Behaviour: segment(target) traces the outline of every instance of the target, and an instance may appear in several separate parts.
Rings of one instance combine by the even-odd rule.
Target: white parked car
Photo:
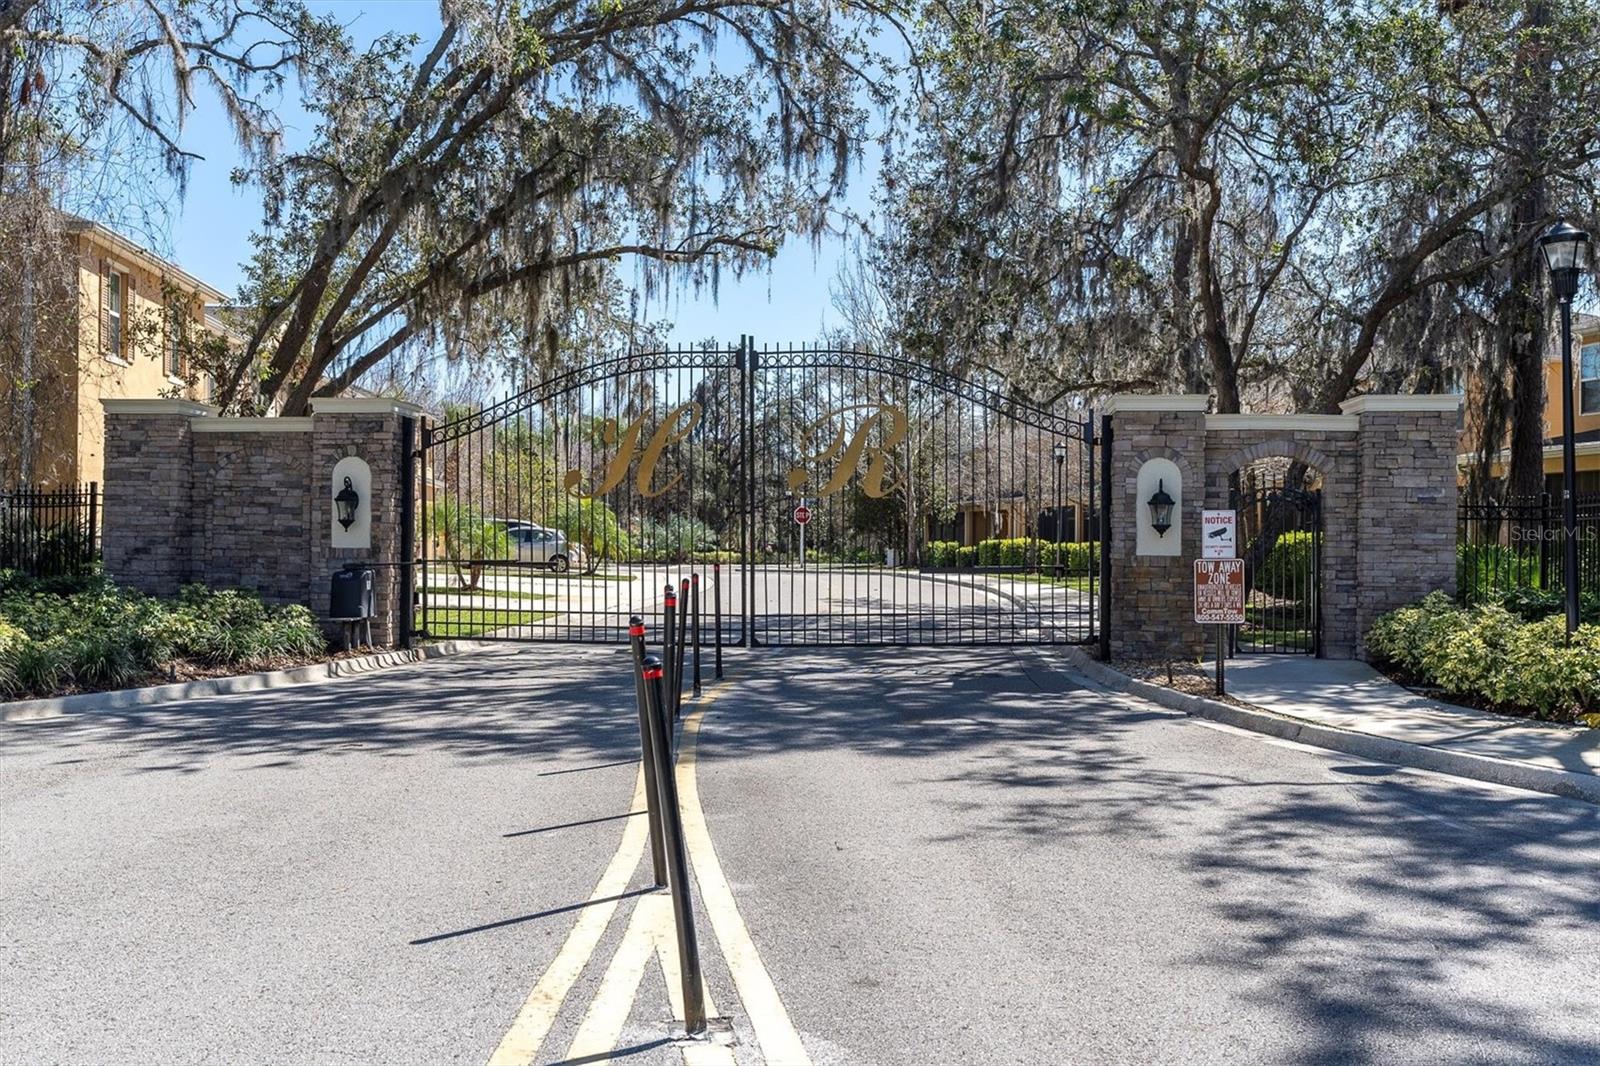
[[[552,570],[559,573],[566,572],[575,564],[581,566],[584,561],[584,553],[581,545],[569,544],[563,532],[546,528],[530,522],[512,520],[505,523],[515,558],[520,561],[547,565]]]

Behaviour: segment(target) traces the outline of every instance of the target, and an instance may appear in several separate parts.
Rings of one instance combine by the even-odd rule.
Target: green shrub
[[[243,666],[284,657],[303,658],[321,653],[327,647],[315,616],[303,606],[268,607],[253,593],[188,586],[176,600],[161,600],[118,589],[102,581],[83,593],[63,597],[34,592],[0,597],[0,690],[11,696],[48,695],[68,688],[97,689],[124,687],[161,671],[176,660],[221,667]]]
[[[1311,531],[1290,531],[1281,534],[1255,577],[1257,586],[1287,592],[1297,589],[1308,590],[1313,586],[1312,578],[1314,562],[1315,536]]]
[[[1439,591],[1419,602],[1385,614],[1376,621],[1367,636],[1367,649],[1375,661],[1404,675],[1439,688],[1450,695],[1512,711],[1526,711],[1543,718],[1569,720],[1600,708],[1600,626],[1581,625],[1570,644],[1566,641],[1564,620],[1558,616],[1529,622],[1497,603],[1463,607]]]

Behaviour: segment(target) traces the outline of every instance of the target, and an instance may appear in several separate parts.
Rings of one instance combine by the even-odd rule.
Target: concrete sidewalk
[[[1600,729],[1515,718],[1468,709],[1420,696],[1391,681],[1363,662],[1280,655],[1257,655],[1228,661],[1227,686],[1230,696],[1272,712],[1381,737],[1502,760],[1520,762],[1575,774],[1600,775]]]

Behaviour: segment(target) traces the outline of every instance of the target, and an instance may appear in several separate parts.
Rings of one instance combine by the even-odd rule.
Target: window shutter
[[[98,336],[98,347],[102,355],[108,354],[109,322],[108,296],[110,281],[110,267],[109,260],[102,258],[101,263],[99,295]]]
[[[118,355],[131,362],[136,355],[134,339],[132,333],[132,325],[135,320],[134,313],[134,278],[131,272],[122,274],[122,311],[121,342],[123,350]]]

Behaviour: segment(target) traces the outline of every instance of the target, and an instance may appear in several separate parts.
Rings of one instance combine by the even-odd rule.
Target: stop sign
[[[810,508],[803,504],[798,506],[794,509],[793,518],[796,523],[803,526],[807,524],[811,519],[812,513]]]

